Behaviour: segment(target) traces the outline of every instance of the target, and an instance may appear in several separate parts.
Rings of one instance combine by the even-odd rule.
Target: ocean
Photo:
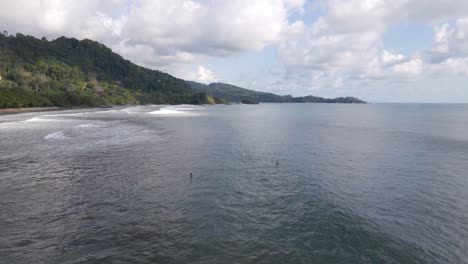
[[[263,104],[259,105],[177,106],[141,106],[31,113],[0,116],[0,263],[397,263],[468,263],[468,105],[446,104]]]

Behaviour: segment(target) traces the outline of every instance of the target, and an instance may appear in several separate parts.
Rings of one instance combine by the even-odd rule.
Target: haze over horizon
[[[0,0],[0,29],[12,34],[19,33],[51,39],[63,36],[81,39],[88,38],[101,42],[124,57],[142,66],[167,72],[179,78],[205,83],[224,82],[255,90],[299,96],[312,94],[325,97],[354,96],[370,102],[468,102],[468,0],[436,0],[429,2],[421,0],[319,0],[315,1],[293,0],[234,0],[230,1],[136,0],[81,1],[57,0],[29,1],[23,0],[13,1]]]

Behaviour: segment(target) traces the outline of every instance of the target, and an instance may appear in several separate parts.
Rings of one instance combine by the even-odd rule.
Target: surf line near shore
[[[32,107],[30,108],[12,108],[0,109],[0,115],[16,114],[23,113],[38,112],[55,111],[64,110],[83,109],[88,109],[93,107]]]

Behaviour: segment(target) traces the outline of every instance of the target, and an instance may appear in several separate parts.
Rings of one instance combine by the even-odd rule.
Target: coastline
[[[25,113],[38,112],[57,111],[63,110],[82,109],[88,109],[93,107],[32,107],[30,108],[12,108],[0,109],[0,115],[7,115]]]

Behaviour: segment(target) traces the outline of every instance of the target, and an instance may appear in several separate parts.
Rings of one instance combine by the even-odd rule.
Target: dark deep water
[[[0,263],[468,263],[468,105],[413,105],[409,104],[345,105],[311,104],[266,104],[199,107],[186,106],[166,107],[160,113],[157,106],[118,108],[110,110],[80,110],[0,116]]]

